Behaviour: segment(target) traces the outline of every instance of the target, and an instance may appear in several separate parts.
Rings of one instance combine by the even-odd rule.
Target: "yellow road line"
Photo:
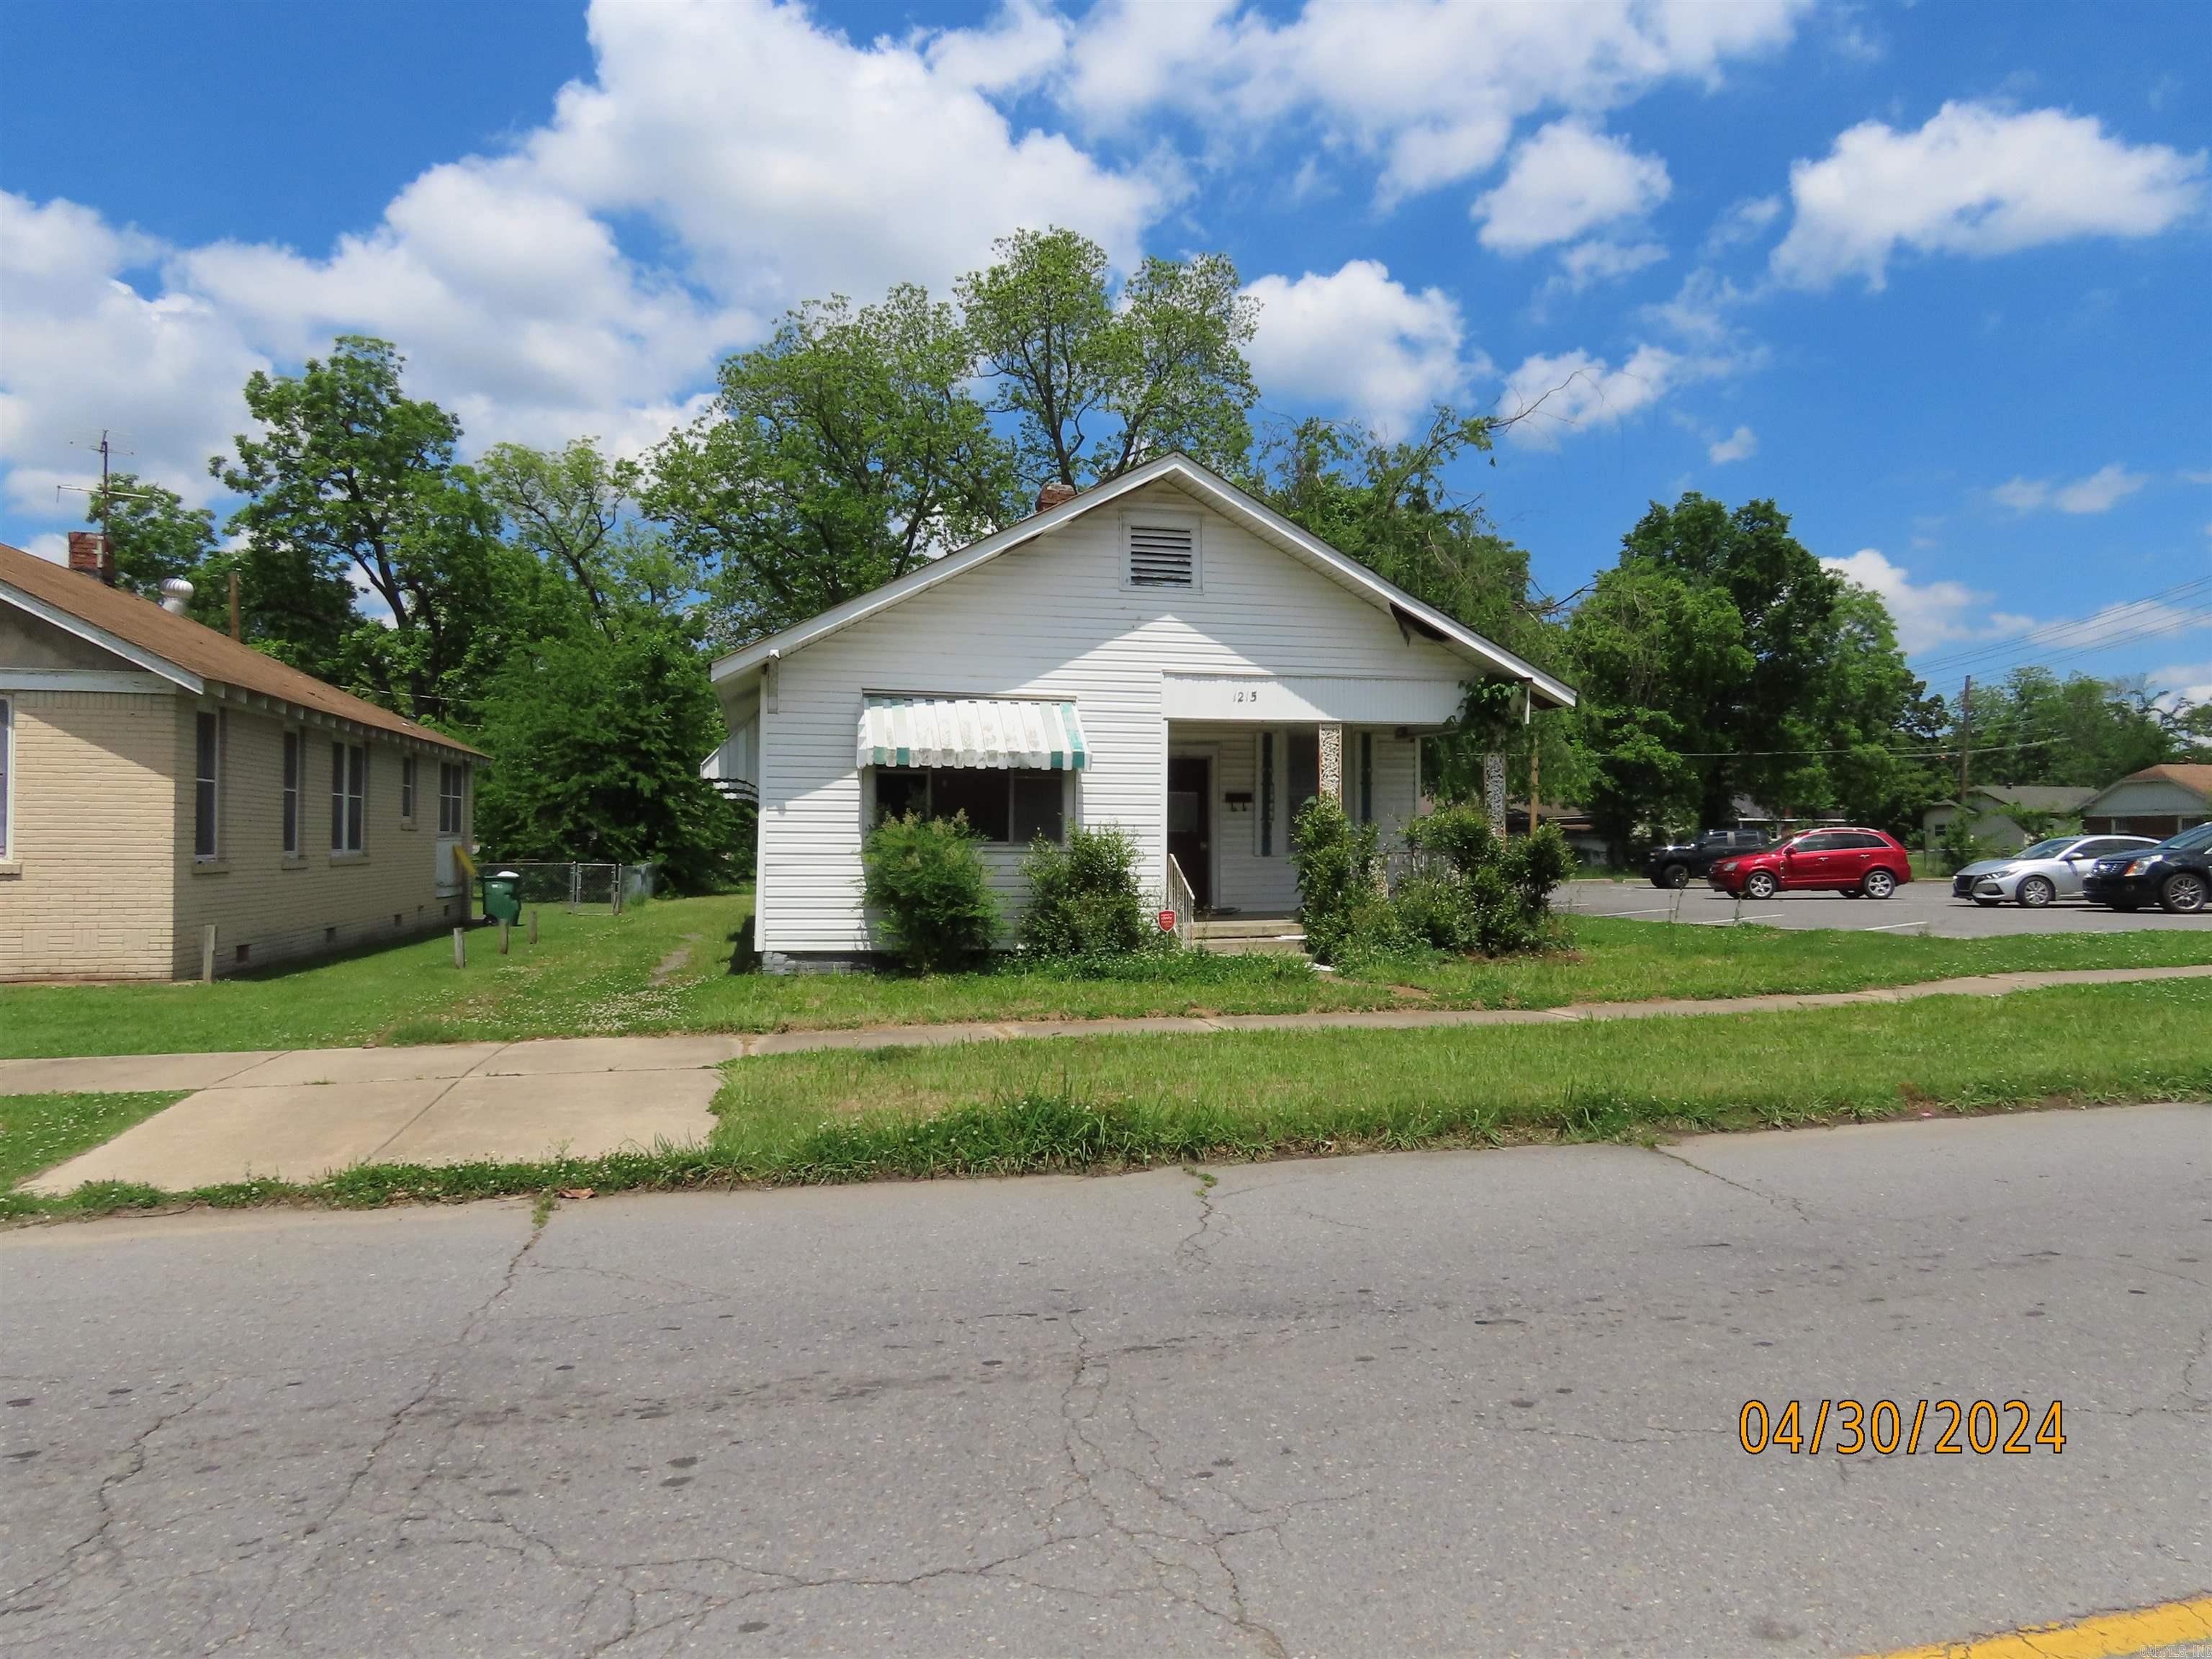
[[[2095,1615],[2078,1620],[2032,1627],[1969,1641],[1923,1646],[1869,1656],[1865,1659],[2119,1659],[2183,1644],[2212,1639],[2212,1595],[2129,1611]]]

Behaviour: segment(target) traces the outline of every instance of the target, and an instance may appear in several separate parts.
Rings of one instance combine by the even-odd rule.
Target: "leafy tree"
[[[177,492],[132,473],[122,472],[109,478],[104,525],[118,586],[158,601],[161,581],[173,578],[193,580],[197,586],[191,613],[205,623],[220,611],[227,612],[227,589],[220,599],[212,599],[203,567],[216,550],[215,514],[211,509],[186,507]],[[96,493],[88,499],[87,522],[103,523],[102,498]]]
[[[510,443],[497,444],[477,463],[474,472],[510,544],[526,551],[581,601],[585,611],[604,632],[612,633],[628,619],[673,619],[702,580],[696,563],[677,551],[664,532],[639,522],[629,507],[644,482],[636,464],[605,456],[593,439],[575,440],[557,452]]]
[[[1811,757],[1824,775],[1826,799],[1854,821],[1905,836],[1917,836],[1924,807],[1950,793],[1942,758],[1926,752],[1940,745],[1946,718],[1942,700],[1927,696],[1925,684],[1911,672],[1897,644],[1893,619],[1877,594],[1845,581],[1836,597],[1834,639],[1814,683],[1808,726],[1829,754]]]
[[[1998,684],[1976,687],[1972,695],[1970,773],[1972,781],[1996,784],[2036,784],[2100,787],[2145,767],[2185,757],[2190,750],[2185,718],[2160,705],[2145,688],[2075,673],[2062,679],[2045,667],[2016,668]],[[1968,735],[1962,727],[1954,732],[1954,743],[1964,743]]]
[[[298,377],[253,374],[244,397],[260,433],[234,437],[235,459],[213,458],[210,472],[246,501],[230,522],[246,544],[238,562],[254,642],[296,665],[370,695],[413,719],[436,720],[463,705],[495,651],[477,637],[498,615],[501,568],[493,511],[455,460],[459,423],[435,404],[404,396],[399,353],[381,339],[340,336],[327,360],[309,359]],[[354,605],[355,577],[389,611],[389,625],[362,614]]]
[[[854,308],[842,297],[804,305],[787,315],[769,343],[724,362],[714,410],[659,447],[639,496],[647,515],[665,524],[675,551],[706,572],[716,634],[731,642],[777,631],[907,573],[933,555],[998,527],[1019,512],[1012,454],[969,388],[973,356],[953,312],[916,286],[899,285],[879,305]]]
[[[995,262],[957,284],[967,330],[997,392],[992,408],[1018,418],[1022,471],[1032,482],[1056,481],[1074,487],[1110,480],[1155,455],[1179,450],[1221,472],[1241,470],[1251,440],[1246,415],[1259,395],[1243,352],[1255,330],[1257,304],[1242,293],[1236,266],[1224,255],[1205,254],[1182,262],[1149,257],[1112,295],[1104,250],[1078,233],[1058,228],[1020,231],[994,244]]]
[[[645,627],[611,638],[589,627],[516,650],[494,675],[483,700],[478,739],[494,758],[478,793],[477,831],[496,858],[658,863],[666,878],[681,890],[699,890],[726,878],[742,827],[731,805],[699,773],[699,762],[726,733],[700,654],[674,629]]]

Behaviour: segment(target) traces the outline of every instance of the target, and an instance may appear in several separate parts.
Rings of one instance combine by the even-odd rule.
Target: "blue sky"
[[[1073,224],[1127,262],[1141,253],[1225,250],[1263,304],[1254,356],[1267,418],[1341,413],[1402,428],[1434,400],[1528,416],[1463,477],[1560,594],[1607,562],[1645,503],[1686,490],[1780,501],[1813,550],[1884,593],[1936,690],[2038,659],[2212,698],[2212,8],[1805,4],[877,6],[659,3],[100,4],[15,0],[0,21],[14,75],[0,129],[0,538],[50,552],[80,505],[53,488],[88,476],[81,441],[118,428],[138,469],[208,500],[204,461],[242,422],[238,384],[357,330],[397,341],[416,387],[461,412],[471,444],[593,434],[636,449],[696,407],[714,362],[802,297],[914,278],[941,289],[1017,225]]]

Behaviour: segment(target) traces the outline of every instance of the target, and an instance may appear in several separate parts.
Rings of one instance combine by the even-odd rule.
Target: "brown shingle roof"
[[[10,588],[67,614],[192,675],[370,728],[472,755],[482,751],[334,687],[153,602],[4,544],[0,544],[0,590]]]
[[[2121,782],[2161,781],[2173,783],[2209,800],[2212,800],[2212,763],[2163,763],[2147,768],[2123,779]]]

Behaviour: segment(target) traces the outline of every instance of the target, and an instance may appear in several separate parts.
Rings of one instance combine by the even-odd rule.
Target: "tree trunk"
[[[1502,842],[1507,832],[1506,775],[1505,758],[1501,751],[1486,751],[1483,759],[1484,796],[1491,830]]]

